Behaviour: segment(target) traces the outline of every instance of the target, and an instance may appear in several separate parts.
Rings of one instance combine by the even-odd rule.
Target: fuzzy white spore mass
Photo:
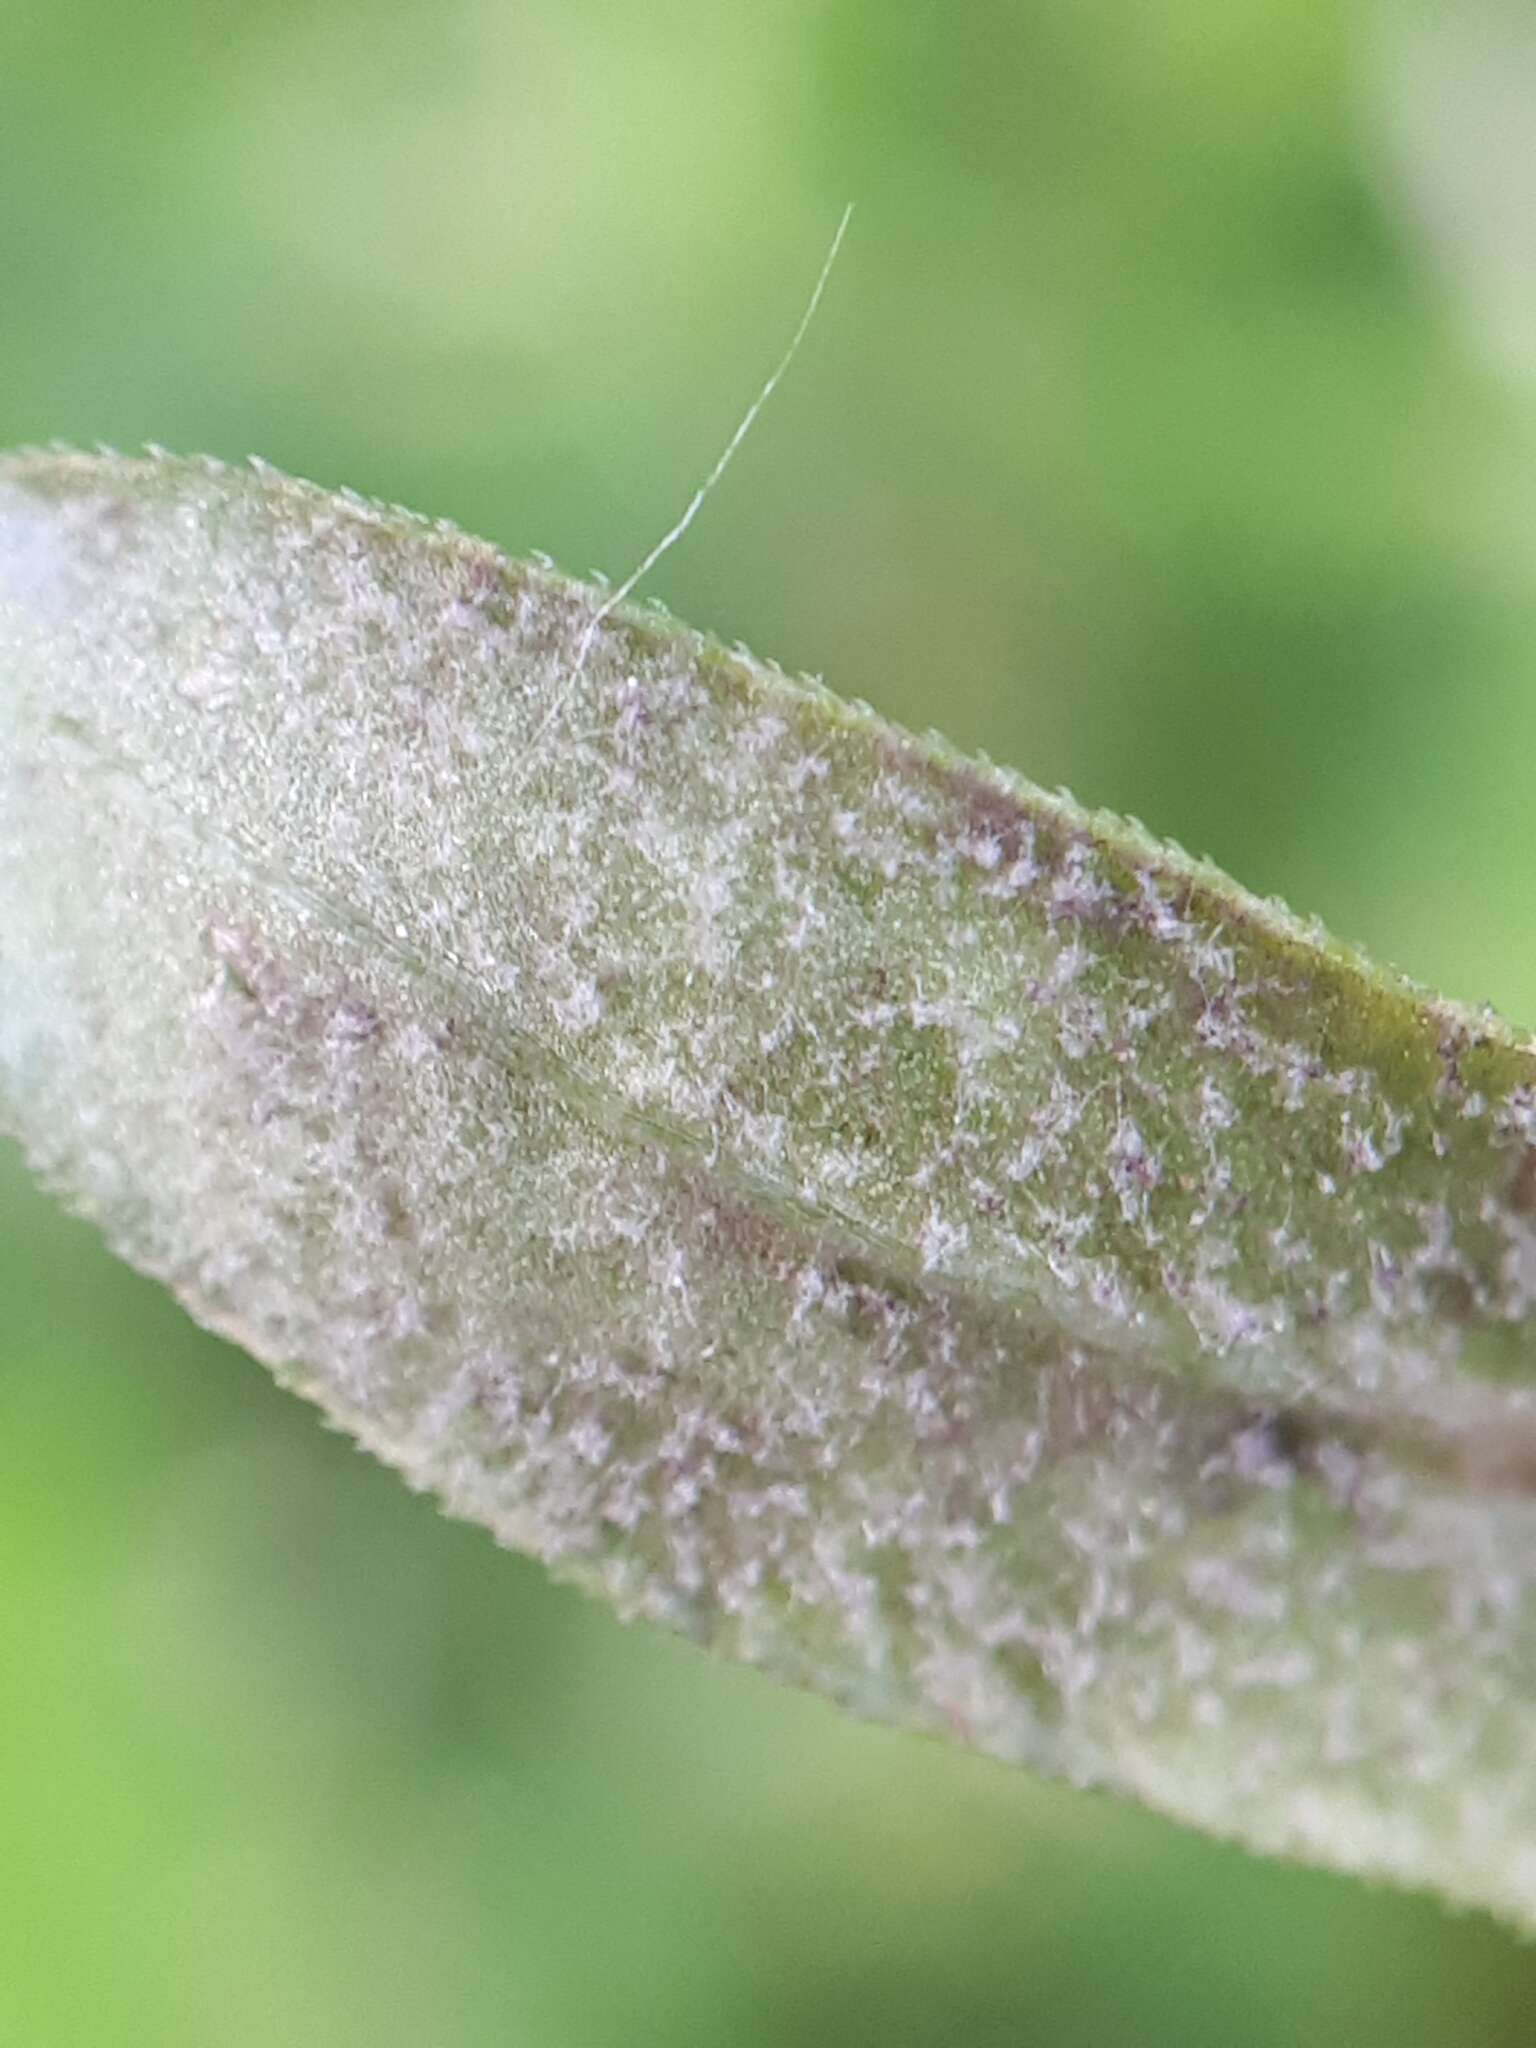
[[[47,452],[0,459],[0,1111],[43,1177],[129,1257],[444,1502],[620,1606],[875,1715],[1124,1791],[1257,1846],[1430,1883],[1536,1924],[1536,1417],[1536,1059],[1497,1022],[1430,1001],[1146,834],[907,735],[807,683],[446,529],[257,469]]]

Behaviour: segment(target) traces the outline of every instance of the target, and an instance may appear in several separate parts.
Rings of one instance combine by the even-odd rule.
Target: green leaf
[[[643,611],[598,614],[602,593],[395,510],[211,463],[37,453],[0,459],[0,1109],[43,1178],[117,1247],[421,1486],[615,1604],[872,1715],[1122,1792],[1259,1848],[1429,1885],[1536,1926],[1536,1346],[1536,1059],[1503,1024],[1423,996],[1185,855]]]

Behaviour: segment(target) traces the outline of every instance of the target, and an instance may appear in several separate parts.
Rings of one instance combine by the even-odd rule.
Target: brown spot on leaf
[[[1511,1495],[1527,1498],[1536,1497],[1536,1427],[1527,1421],[1516,1426],[1507,1418],[1497,1427],[1479,1428],[1462,1440],[1460,1466],[1465,1483],[1478,1493]]]
[[[1476,1296],[1472,1283],[1465,1274],[1451,1269],[1439,1268],[1427,1273],[1424,1284],[1426,1305],[1431,1316],[1464,1325],[1472,1319],[1476,1311]]]
[[[1522,1151],[1509,1187],[1508,1200],[1511,1208],[1522,1215],[1536,1211],[1536,1147],[1527,1146]]]

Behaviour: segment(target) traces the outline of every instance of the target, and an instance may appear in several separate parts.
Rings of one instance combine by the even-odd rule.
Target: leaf
[[[403,513],[213,463],[36,453],[0,459],[0,1105],[42,1177],[116,1246],[422,1487],[614,1604],[872,1715],[1121,1792],[1258,1848],[1427,1885],[1536,1926],[1536,1352],[1536,1060],[1501,1023],[1425,997],[1132,825],[1090,814],[646,612],[597,613],[602,594]]]

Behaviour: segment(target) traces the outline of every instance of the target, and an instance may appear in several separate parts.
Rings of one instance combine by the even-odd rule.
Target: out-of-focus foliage
[[[1396,14],[1266,0],[1136,7],[891,4],[264,4],[10,0],[0,30],[0,444],[57,436],[246,452],[447,513],[517,549],[625,570],[686,497],[781,343],[844,196],[862,206],[846,259],[794,377],[658,587],[686,616],[1152,823],[1453,993],[1536,1015],[1536,958],[1523,943],[1536,831],[1523,783],[1536,723],[1531,394],[1476,337],[1477,294],[1448,295],[1422,185],[1401,182],[1405,135],[1488,131],[1473,94],[1443,103]],[[1533,1959],[1479,1922],[1244,1858],[1115,1809],[869,1729],[611,1622],[402,1492],[25,1193],[8,1170],[0,1248],[0,1853],[0,2035],[21,2040],[502,2044],[1205,2041],[1498,2042],[1528,2039]],[[1482,57],[1455,75],[1510,80]]]

